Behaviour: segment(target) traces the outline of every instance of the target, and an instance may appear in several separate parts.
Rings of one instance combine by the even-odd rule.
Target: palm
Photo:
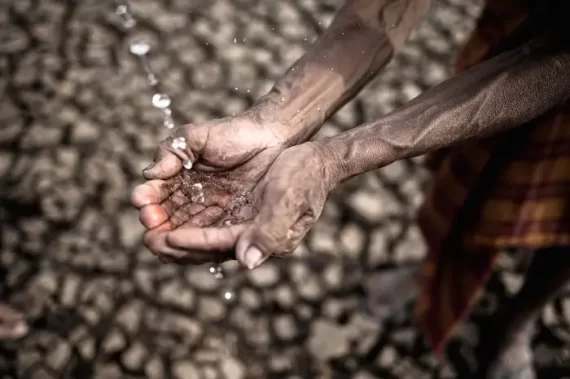
[[[186,143],[186,149],[182,152],[172,148],[172,144],[167,140],[159,152],[157,166],[144,175],[149,179],[166,179],[158,184],[161,216],[159,221],[169,221],[169,230],[188,222],[201,226],[242,222],[253,217],[255,212],[251,203],[251,192],[277,157],[283,150],[283,146],[269,127],[260,125],[245,119],[222,119],[198,125],[189,125],[179,129],[173,134],[172,138],[183,138]],[[192,170],[182,170],[181,161],[187,156],[193,156],[195,162]],[[158,222],[146,226],[150,228],[157,226]]]
[[[291,253],[320,215],[332,184],[323,164],[323,158],[318,150],[309,143],[287,149],[271,165],[258,180],[246,181],[232,175],[234,171],[210,173],[195,171],[186,171],[172,180],[177,181],[175,190],[169,192],[169,198],[160,205],[168,209],[171,202],[179,200],[185,202],[170,218],[170,222],[146,233],[145,242],[151,251],[163,259],[180,263],[192,263],[197,264],[235,258],[250,268],[256,267],[271,255],[283,255]],[[201,194],[192,191],[196,183],[201,183]],[[183,219],[176,219],[180,215],[184,215]]]

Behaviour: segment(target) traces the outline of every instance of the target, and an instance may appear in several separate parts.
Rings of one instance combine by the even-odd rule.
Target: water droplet
[[[245,92],[250,93],[250,89],[246,89],[248,90]]]
[[[182,150],[186,149],[187,145],[184,137],[178,137],[173,140],[171,145],[173,149],[178,150]]]
[[[332,71],[334,71],[334,68],[329,69]]]
[[[116,11],[115,11],[117,15],[123,15],[127,13],[128,11],[128,10],[127,6],[123,4],[124,5],[119,5],[116,9]]]
[[[285,97],[283,97],[285,96],[281,97],[281,102],[284,102],[285,101]]]
[[[232,224],[231,220],[227,220],[224,222],[224,226],[231,226]]]
[[[191,160],[187,160],[183,162],[183,167],[188,170],[192,169],[193,165]]]
[[[169,96],[167,94],[161,93],[157,93],[153,95],[152,100],[152,106],[159,109],[164,109],[168,108],[171,104],[171,100]]]
[[[319,107],[318,106],[317,111],[320,111],[322,109]]]
[[[148,42],[144,41],[138,41],[131,44],[130,43],[129,49],[131,53],[137,56],[145,56],[150,50],[150,45]]]
[[[362,54],[366,53],[364,52],[366,51],[362,50]]]
[[[196,183],[192,185],[191,194],[191,201],[195,203],[203,203],[205,199],[203,191],[203,187],[201,183]]]
[[[152,86],[156,86],[158,83],[158,79],[154,73],[150,72],[147,75],[147,79],[150,85]]]
[[[222,290],[222,296],[223,300],[227,302],[231,302],[235,301],[236,297],[236,295],[233,289],[226,289]]]
[[[237,43],[237,38],[234,38],[233,42],[235,43],[233,44]]]
[[[136,26],[136,20],[130,16],[124,20],[123,25],[126,29],[130,29]]]
[[[225,275],[224,276],[223,270],[220,264],[214,264],[216,265],[212,265],[209,269],[209,272],[217,279],[223,279]]]
[[[235,87],[235,90],[238,91],[240,89],[237,87]]]
[[[163,124],[167,129],[173,129],[175,125],[172,119],[170,118],[165,118]]]

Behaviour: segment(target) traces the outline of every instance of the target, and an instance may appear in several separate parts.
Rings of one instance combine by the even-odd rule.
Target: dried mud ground
[[[133,31],[125,31],[115,15],[112,1],[0,0],[0,220],[1,224],[0,285],[2,299],[24,311],[33,329],[28,337],[16,343],[0,343],[0,379],[93,378],[205,378],[465,378],[467,368],[474,363],[471,351],[479,323],[502,299],[520,285],[520,266],[513,255],[505,255],[480,306],[449,349],[449,361],[439,366],[414,329],[411,310],[383,325],[367,317],[360,309],[362,280],[388,265],[402,266],[419,262],[425,252],[413,218],[429,178],[418,160],[400,162],[352,181],[335,193],[318,225],[312,231],[294,259],[273,261],[249,274],[229,266],[231,280],[217,282],[204,267],[180,267],[160,264],[141,244],[142,228],[128,202],[130,188],[141,182],[140,170],[149,163],[155,146],[164,135],[160,113],[150,107],[151,91],[136,60],[127,51],[132,38],[147,38],[153,45],[150,63],[157,72],[164,90],[172,96],[176,122],[197,122],[241,111],[269,88],[273,80],[293,62],[329,21],[340,0],[224,0],[210,1],[166,0],[135,0],[132,5],[139,23]],[[439,0],[429,19],[378,79],[328,123],[321,133],[332,134],[383,114],[445,78],[454,53],[467,36],[480,9],[480,1]],[[570,377],[570,298],[567,293],[548,306],[542,314],[534,343],[540,378]],[[235,302],[223,302],[219,290],[227,284],[238,288]]]

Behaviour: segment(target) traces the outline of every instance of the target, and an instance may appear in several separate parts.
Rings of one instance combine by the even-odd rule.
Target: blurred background
[[[392,266],[412,266],[420,262],[426,250],[413,220],[429,177],[419,159],[399,162],[353,180],[334,194],[319,222],[292,259],[271,261],[255,271],[246,272],[229,263],[227,279],[217,281],[206,268],[163,265],[143,247],[137,212],[129,206],[129,191],[142,181],[141,169],[149,164],[158,141],[167,136],[160,111],[150,106],[153,92],[136,57],[129,53],[129,44],[137,39],[150,42],[149,63],[159,78],[162,91],[171,96],[173,116],[178,125],[239,113],[253,103],[306,49],[331,20],[342,0],[132,0],[131,7],[138,24],[132,29],[124,28],[113,1],[83,0],[0,0],[0,299],[23,311],[32,329],[27,337],[17,342],[0,342],[0,379],[95,378],[99,379],[148,378],[206,379],[287,378],[464,378],[473,361],[478,326],[503,298],[520,285],[520,266],[515,256],[505,254],[480,305],[449,347],[449,360],[439,365],[413,327],[413,298],[405,312],[381,325],[362,310],[362,282]],[[457,47],[466,39],[480,10],[482,0],[439,0],[428,19],[384,72],[325,126],[319,136],[333,134],[384,114],[446,78]],[[540,378],[570,377],[570,292],[545,308],[534,342]],[[237,295],[228,301],[219,294],[229,285]]]

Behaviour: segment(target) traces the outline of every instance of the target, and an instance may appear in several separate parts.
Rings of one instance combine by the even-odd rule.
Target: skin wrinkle
[[[493,105],[509,98],[520,98],[518,91],[537,87],[527,83],[537,76],[520,77],[506,75],[501,82],[501,72],[508,71],[523,75],[514,69],[518,66],[524,67],[523,73],[532,73],[528,65],[547,58],[530,58],[526,50],[515,50],[476,67],[424,93],[399,110],[381,119],[330,139],[292,147],[282,151],[286,147],[303,142],[316,132],[323,120],[359,90],[390,58],[399,46],[399,35],[403,42],[411,31],[427,14],[430,2],[425,0],[398,0],[388,1],[356,0],[349,3],[338,12],[332,26],[304,57],[298,61],[264,98],[257,102],[253,109],[261,119],[283,120],[274,123],[276,134],[284,139],[273,157],[268,150],[264,150],[249,161],[248,152],[265,147],[261,140],[271,137],[269,132],[261,135],[248,126],[252,118],[245,117],[237,124],[227,119],[220,121],[222,127],[229,126],[235,135],[217,129],[215,124],[198,126],[207,128],[211,136],[200,158],[212,167],[222,167],[235,173],[235,181],[266,190],[267,197],[259,198],[260,190],[254,195],[264,207],[276,206],[282,186],[292,185],[290,180],[280,182],[279,177],[287,174],[293,178],[296,186],[310,186],[315,190],[303,194],[304,202],[313,203],[315,212],[320,212],[329,190],[341,180],[389,163],[394,160],[415,155],[473,137],[482,132],[495,133],[507,126],[492,123],[522,121],[510,104],[500,113],[496,107],[486,115],[481,104]],[[264,225],[265,229],[298,227],[300,218],[308,209],[297,209],[298,204],[292,203],[274,213],[280,215]],[[393,29],[375,28],[373,18],[385,17],[383,11],[388,7],[397,24]],[[230,162],[220,162],[220,154],[227,154],[227,140],[232,140],[234,152]],[[266,244],[273,246],[268,252],[276,252],[283,247],[268,234]],[[522,81],[511,96],[500,87],[515,84],[517,80]],[[307,167],[306,159],[317,157],[316,166]],[[491,87],[494,91],[490,97],[479,96]],[[557,67],[558,60],[553,60],[559,73],[567,66]],[[526,97],[535,103],[545,99]],[[249,244],[245,242],[237,244],[244,250]],[[539,112],[539,106],[530,103],[533,110]],[[550,96],[561,88],[550,88]],[[368,23],[358,21],[367,16]],[[325,189],[319,187],[315,182],[323,183]],[[287,226],[280,222],[287,218]],[[493,121],[498,114],[502,119]],[[370,11],[374,5],[377,12]]]
[[[336,156],[337,162],[328,163],[337,169],[338,181],[342,181],[356,175],[390,163],[396,160],[422,154],[428,151],[472,138],[489,136],[521,124],[543,113],[570,96],[570,70],[568,49],[561,49],[557,52],[545,51],[538,46],[529,51],[528,46],[504,54],[483,64],[474,67],[463,74],[425,92],[403,108],[377,121],[330,138],[321,142],[322,148],[331,150],[330,156]]]
[[[391,60],[392,56],[403,44],[413,29],[426,17],[431,5],[431,0],[392,0],[388,1],[368,0],[349,1],[339,12],[325,35],[318,40],[310,51],[288,70],[282,79],[278,80],[272,90],[259,101],[258,111],[273,113],[286,124],[288,130],[284,137],[289,146],[305,141],[315,134],[325,120],[359,92],[362,87]]]

